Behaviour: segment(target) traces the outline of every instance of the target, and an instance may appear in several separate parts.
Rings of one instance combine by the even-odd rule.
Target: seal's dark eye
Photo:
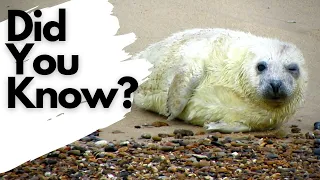
[[[298,72],[299,70],[299,68],[297,64],[291,64],[287,66],[287,69],[291,72]]]
[[[265,62],[260,62],[259,64],[258,62],[257,69],[260,73],[261,72],[264,71],[267,67]]]

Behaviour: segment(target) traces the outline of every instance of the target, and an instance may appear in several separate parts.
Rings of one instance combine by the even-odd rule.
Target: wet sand
[[[266,3],[265,1],[233,0],[214,1],[210,0],[169,0],[161,1],[151,0],[147,1],[143,0],[122,0],[120,1],[113,0],[109,1],[114,5],[114,15],[119,19],[120,27],[118,34],[124,34],[132,32],[136,34],[138,39],[131,45],[124,49],[131,54],[137,53],[145,48],[150,44],[160,40],[175,32],[191,28],[227,28],[245,31],[249,31],[253,34],[264,36],[273,37],[294,43],[301,49],[309,66],[309,88],[305,106],[299,110],[297,114],[284,126],[287,128],[293,124],[299,125],[303,132],[312,130],[314,121],[320,121],[320,92],[318,91],[320,87],[320,81],[318,80],[320,64],[319,58],[320,54],[320,10],[320,1],[316,0],[305,1],[295,0],[285,0],[281,1],[271,0]],[[162,133],[170,133],[179,128],[190,129],[196,132],[202,130],[202,128],[188,125],[178,121],[174,121],[168,122],[169,126],[158,128],[144,128],[138,129],[133,126],[165,120],[165,118],[155,114],[133,107],[131,112],[126,115],[126,118],[102,130],[101,137],[107,140],[119,140],[139,137],[143,133],[149,133],[153,134]],[[41,7],[47,7],[66,1],[64,0],[2,0],[0,8],[0,21],[7,18],[7,9],[21,9],[26,10],[38,5]],[[124,133],[112,133],[117,130]]]

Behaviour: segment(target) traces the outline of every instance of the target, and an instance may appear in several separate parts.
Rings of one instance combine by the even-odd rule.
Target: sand
[[[317,60],[320,55],[320,18],[320,1],[316,0],[303,1],[299,0],[284,0],[280,1],[274,0],[267,1],[231,0],[214,1],[210,0],[166,0],[162,1],[150,0],[122,0],[120,1],[113,0],[109,1],[114,5],[114,15],[119,18],[120,28],[117,34],[124,34],[132,32],[136,34],[138,39],[131,45],[125,49],[128,53],[133,54],[145,48],[150,44],[160,40],[175,32],[191,28],[203,28],[214,27],[235,29],[250,32],[257,35],[273,37],[294,43],[302,50],[309,67],[310,77],[309,88],[305,106],[299,110],[295,117],[290,120],[284,127],[288,127],[293,124],[299,125],[303,132],[312,130],[314,122],[319,121],[320,110],[320,92],[318,91],[320,84],[318,77],[320,73],[317,69],[320,68],[320,61]],[[177,121],[168,122],[169,126],[158,128],[147,128],[137,129],[133,126],[165,120],[165,118],[155,114],[133,107],[131,112],[127,114],[126,118],[102,130],[101,137],[107,140],[118,140],[127,139],[132,137],[137,138],[144,132],[148,132],[152,134],[171,132],[175,129],[180,128],[190,129],[196,132],[203,128],[187,125]],[[7,18],[7,9],[20,9],[27,10],[38,4],[40,8],[50,6],[66,1],[64,0],[1,0],[0,19],[1,21]],[[122,133],[111,133],[119,129]]]

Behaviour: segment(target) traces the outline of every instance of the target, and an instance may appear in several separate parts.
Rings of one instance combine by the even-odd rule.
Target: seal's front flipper
[[[221,121],[217,122],[211,122],[204,125],[204,129],[205,128],[207,132],[215,132],[226,133],[230,133],[235,132],[233,133],[245,132],[249,132],[251,130],[250,127],[249,127],[242,123],[238,122],[230,123],[228,123]]]
[[[195,68],[198,66],[194,65],[196,66],[188,65],[190,66],[179,66],[183,68],[179,70],[178,70],[170,86],[168,93],[168,97],[167,104],[168,112],[170,115],[167,120],[172,120],[178,116],[184,109],[192,95],[194,91],[194,89],[198,86],[201,79],[202,73],[202,68]]]

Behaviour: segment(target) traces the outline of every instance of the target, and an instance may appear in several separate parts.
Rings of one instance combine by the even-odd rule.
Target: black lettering
[[[38,74],[45,75],[51,74],[56,68],[56,62],[54,58],[49,55],[41,55],[39,56],[34,60],[33,65],[34,69]],[[43,69],[41,66],[41,62],[43,61],[45,60],[49,63],[49,67],[47,69]]]
[[[97,89],[93,97],[93,99],[88,89],[81,89],[82,92],[84,96],[90,107],[91,108],[95,108],[100,98],[102,104],[104,108],[109,108],[109,107],[113,100],[118,90],[119,89],[111,89],[107,98],[105,96],[102,89]]]
[[[66,108],[74,108],[78,106],[81,102],[81,98],[82,98],[80,93],[76,90],[71,88],[67,88],[67,89],[62,90],[59,95],[59,99],[60,105]],[[74,98],[73,102],[70,103],[66,101],[66,97],[68,94],[72,94],[74,97]]]
[[[20,41],[25,39],[31,34],[33,27],[32,20],[30,16],[25,12],[21,10],[8,10],[8,41]],[[23,19],[25,23],[25,28],[21,34],[15,34],[16,16],[17,16]]]
[[[62,55],[58,55],[57,60],[58,64],[57,62],[58,70],[59,72],[64,75],[71,75],[75,74],[78,70],[79,66],[78,57],[78,55],[72,55],[71,63],[71,67],[68,71],[65,67],[64,64],[64,56]]]
[[[9,50],[15,59],[16,61],[16,74],[23,74],[24,67],[23,64],[24,64],[23,62],[26,57],[32,48],[34,44],[35,43],[27,43],[20,52],[17,49],[13,43],[6,43],[6,45]]]
[[[23,92],[23,91],[26,87],[33,79],[35,77],[25,77],[24,79],[16,89],[15,84],[15,77],[8,77],[8,108],[15,108],[15,97],[16,97],[24,104],[26,108],[36,108],[32,103],[25,95]]]
[[[45,38],[49,41],[57,41],[57,40],[61,41],[65,41],[66,39],[66,31],[65,33],[66,25],[66,16],[65,9],[59,9],[59,22],[51,21],[44,25],[43,32]],[[56,36],[51,35],[50,29],[54,27],[58,28],[59,32]]]
[[[54,89],[48,88],[46,89],[37,89],[37,108],[43,108],[44,96],[45,94],[49,94],[50,96],[50,107],[53,108],[57,108],[57,101],[58,97],[57,93]]]

